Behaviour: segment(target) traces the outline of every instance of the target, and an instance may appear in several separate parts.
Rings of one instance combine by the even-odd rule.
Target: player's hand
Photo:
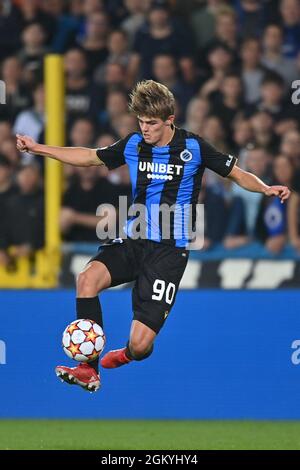
[[[29,136],[16,134],[16,145],[17,149],[21,152],[34,152],[34,149],[37,144],[34,139]]]
[[[283,203],[290,197],[291,193],[291,192],[286,186],[274,185],[276,186],[271,186],[266,190],[264,194],[267,196],[277,196],[280,198],[281,202],[282,203]]]

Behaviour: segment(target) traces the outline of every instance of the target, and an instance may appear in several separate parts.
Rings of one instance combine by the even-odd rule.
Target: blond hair
[[[175,109],[175,98],[171,91],[163,84],[150,80],[143,80],[145,81],[138,82],[130,96],[129,110],[137,116],[145,116],[151,118],[159,118],[165,121],[170,115],[174,115]]]
[[[216,18],[217,20],[222,17],[226,16],[230,16],[233,20],[237,20],[237,16],[235,10],[231,7],[227,5],[221,5],[218,9],[216,13]]]

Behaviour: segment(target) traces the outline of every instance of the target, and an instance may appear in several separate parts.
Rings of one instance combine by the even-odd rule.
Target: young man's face
[[[169,116],[165,122],[160,118],[151,118],[144,116],[138,116],[138,120],[141,131],[144,138],[145,142],[149,144],[154,145],[158,144],[164,137],[166,135],[170,132],[171,126],[174,121],[174,116]]]

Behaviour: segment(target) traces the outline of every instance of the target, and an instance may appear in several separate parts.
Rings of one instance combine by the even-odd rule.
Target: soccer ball
[[[80,362],[89,362],[95,359],[100,355],[104,348],[106,339],[103,330],[97,323],[92,320],[86,319],[74,320],[70,325],[69,324],[63,333],[62,342],[63,348],[67,356]]]

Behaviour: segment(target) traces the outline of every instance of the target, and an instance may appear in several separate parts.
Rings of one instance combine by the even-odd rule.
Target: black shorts
[[[117,239],[108,243],[101,245],[98,252],[90,261],[99,261],[106,265],[112,280],[111,286],[116,286],[127,282],[136,281],[132,293],[133,318],[145,324],[158,334],[170,312],[175,300],[180,281],[183,275],[188,260],[189,252],[183,248],[178,248],[148,240]]]

